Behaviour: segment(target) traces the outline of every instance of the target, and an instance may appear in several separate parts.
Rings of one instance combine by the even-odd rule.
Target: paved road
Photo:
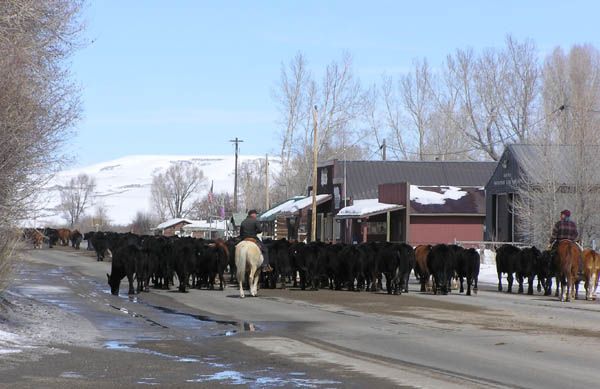
[[[261,290],[258,298],[238,299],[235,288],[229,288],[224,292],[195,290],[185,294],[154,290],[131,299],[122,296],[113,302],[115,312],[138,312],[155,325],[138,328],[152,340],[173,317],[187,318],[200,314],[212,319],[210,331],[236,336],[226,337],[229,347],[239,346],[303,369],[321,380],[329,379],[344,386],[372,381],[381,386],[402,385],[420,387],[488,387],[567,388],[598,387],[600,379],[600,303],[577,301],[573,303],[561,303],[553,298],[539,296],[510,295],[494,292],[491,286],[472,297],[459,295],[441,296],[413,293],[397,296],[351,292],[280,290]],[[105,283],[110,264],[94,262],[91,258],[60,250],[30,251],[28,262],[49,265],[61,269],[70,277],[81,275],[96,281],[96,287]],[[189,331],[190,322],[185,320],[178,324],[176,338],[194,339],[194,333]],[[96,329],[103,320],[93,315],[91,320]]]

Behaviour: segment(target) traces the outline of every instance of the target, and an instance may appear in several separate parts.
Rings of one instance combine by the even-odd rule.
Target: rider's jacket
[[[263,233],[259,222],[255,219],[251,217],[247,217],[241,224],[240,229],[240,238],[242,239],[249,238],[253,238],[257,239],[258,234]]]
[[[566,240],[575,241],[578,237],[578,233],[576,224],[572,221],[568,220],[561,220],[556,223],[552,231],[551,239],[551,243],[555,241]]]

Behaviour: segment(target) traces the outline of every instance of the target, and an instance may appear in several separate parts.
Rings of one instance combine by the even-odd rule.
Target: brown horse
[[[416,247],[415,252],[416,261],[415,268],[415,276],[419,279],[421,286],[421,292],[430,291],[432,288],[430,280],[430,273],[427,264],[427,257],[431,249],[432,245],[420,245]]]
[[[594,300],[596,297],[595,291],[597,286],[600,273],[600,254],[591,249],[584,250],[582,255],[583,263],[583,268],[584,284],[586,291],[586,300]]]
[[[557,271],[557,289],[559,282],[561,291],[560,298],[561,301],[571,301],[571,299],[576,297],[576,289],[575,285],[577,278],[579,267],[579,263],[581,260],[581,250],[577,244],[568,240],[562,240],[559,243],[554,260]]]

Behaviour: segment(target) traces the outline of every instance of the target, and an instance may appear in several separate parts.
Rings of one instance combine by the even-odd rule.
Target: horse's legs
[[[245,296],[245,294],[243,288],[243,279],[238,279],[240,294],[240,298],[244,298]]]
[[[256,298],[257,293],[259,278],[259,274],[257,274],[258,269],[253,265],[251,267],[249,279],[250,289],[251,295]]]

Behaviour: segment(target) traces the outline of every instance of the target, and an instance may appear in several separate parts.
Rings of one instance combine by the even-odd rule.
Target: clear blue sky
[[[69,148],[76,158],[75,165],[80,166],[132,154],[230,154],[234,148],[226,141],[237,135],[245,140],[241,150],[246,154],[262,154],[274,151],[276,144],[276,112],[271,93],[279,77],[282,60],[286,62],[299,51],[304,52],[313,70],[317,72],[345,50],[352,54],[356,73],[364,84],[378,81],[383,72],[394,75],[407,69],[415,58],[427,57],[435,67],[454,49],[470,47],[477,49],[500,46],[509,32],[519,39],[533,38],[542,56],[558,45],[567,47],[575,43],[590,43],[600,47],[598,24],[600,2],[590,1],[259,1],[153,1],[89,0],[84,16],[87,23],[86,38],[94,41],[73,58],[74,75],[83,89],[84,114]]]

